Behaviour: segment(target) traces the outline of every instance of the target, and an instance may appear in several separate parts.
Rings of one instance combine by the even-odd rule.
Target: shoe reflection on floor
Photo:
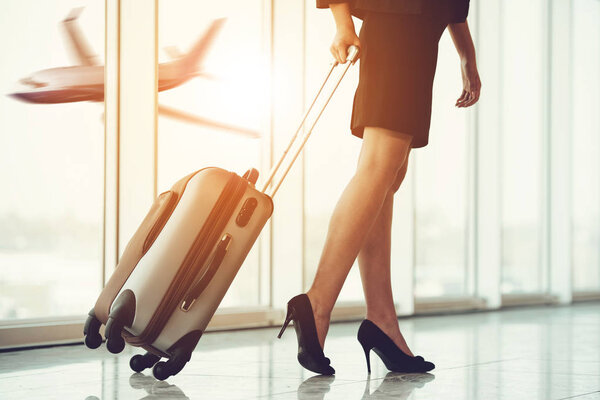
[[[298,400],[322,400],[325,398],[325,394],[330,391],[330,387],[334,380],[335,380],[335,376],[331,375],[318,375],[307,379],[300,384],[297,390],[297,396]]]
[[[377,389],[372,394],[370,391],[370,376],[366,383],[365,390],[362,399],[398,399],[402,400],[407,399],[411,395],[415,388],[422,388],[426,383],[435,379],[435,375],[428,373],[410,373],[388,372],[385,377]]]
[[[428,373],[408,373],[388,372],[377,388],[371,394],[371,380],[370,376],[367,380],[362,399],[391,399],[400,400],[407,399],[416,388],[422,388],[426,383],[435,379],[435,375]],[[307,379],[300,384],[297,391],[297,396],[298,400],[326,400],[326,394],[331,390],[331,386],[336,376],[318,375]]]

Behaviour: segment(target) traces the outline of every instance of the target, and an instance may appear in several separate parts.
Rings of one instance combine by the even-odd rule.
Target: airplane
[[[86,101],[104,102],[104,68],[79,29],[77,20],[83,8],[75,8],[62,22],[67,34],[72,53],[78,65],[41,70],[19,81],[25,88],[17,92],[8,95],[27,103],[50,104]],[[213,21],[206,31],[192,47],[188,54],[182,54],[172,47],[164,49],[175,60],[158,65],[158,92],[176,87],[195,77],[202,76],[212,77],[201,70],[200,66],[217,34],[225,22],[225,18],[220,18]],[[158,104],[159,114],[184,121],[231,131],[247,136],[256,138],[260,136],[257,131],[212,120]]]

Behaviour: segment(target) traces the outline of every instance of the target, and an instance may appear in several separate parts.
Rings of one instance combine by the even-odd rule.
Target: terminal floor
[[[293,328],[287,330],[280,341],[276,337],[279,328],[270,328],[206,333],[194,353],[191,361],[180,374],[163,382],[155,380],[149,371],[134,374],[128,367],[129,358],[139,350],[129,347],[120,355],[111,355],[104,346],[92,351],[79,344],[0,353],[0,399],[7,399],[253,399],[445,399],[512,399],[566,399],[587,400],[600,399],[600,303],[590,302],[567,306],[547,306],[507,309],[499,311],[401,318],[400,325],[412,350],[435,363],[437,367],[428,374],[408,374],[389,372],[375,354],[371,353],[372,373],[368,376],[363,351],[356,339],[356,332],[360,322],[333,323],[325,345],[325,353],[336,370],[335,377],[318,376],[302,368],[296,361],[296,340]]]

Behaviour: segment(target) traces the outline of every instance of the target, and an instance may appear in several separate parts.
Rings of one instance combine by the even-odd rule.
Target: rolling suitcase
[[[155,378],[163,380],[180,372],[191,357],[192,352],[250,250],[273,211],[273,197],[298,156],[327,104],[352,63],[348,62],[319,113],[293,153],[293,157],[275,185],[274,177],[294,144],[308,116],[337,64],[333,62],[326,78],[279,161],[272,169],[261,191],[255,187],[258,176],[258,170],[250,169],[241,177],[235,173],[216,167],[203,168],[181,179],[170,189],[157,197],[148,213],[129,242],[116,268],[89,314],[84,329],[85,343],[88,348],[97,348],[103,342],[99,330],[104,323],[107,349],[114,354],[124,350],[125,342],[146,349],[146,354],[133,356],[130,361],[131,368],[137,372],[152,367]],[[351,45],[348,59],[353,62],[359,49]],[[159,362],[162,357],[169,360]]]

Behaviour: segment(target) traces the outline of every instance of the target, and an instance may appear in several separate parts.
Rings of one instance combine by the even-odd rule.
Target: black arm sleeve
[[[319,8],[329,8],[329,4],[332,4],[349,2],[349,0],[316,0],[316,7]]]

